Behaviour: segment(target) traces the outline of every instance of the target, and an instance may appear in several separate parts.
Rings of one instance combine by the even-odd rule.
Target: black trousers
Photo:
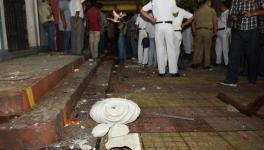
[[[259,54],[260,59],[259,57],[259,63],[257,64],[259,64],[258,71],[258,72],[260,76],[264,76],[264,33],[260,33],[259,40],[260,49],[259,50],[260,56]]]
[[[231,82],[236,83],[238,82],[238,73],[240,65],[240,61],[243,56],[246,56],[246,60],[248,64],[248,81],[251,82],[256,82],[258,69],[258,56],[259,46],[258,42],[259,36],[258,30],[245,30],[247,31],[237,30],[233,29],[231,34],[231,44],[229,56],[229,63],[227,71],[226,79]]]

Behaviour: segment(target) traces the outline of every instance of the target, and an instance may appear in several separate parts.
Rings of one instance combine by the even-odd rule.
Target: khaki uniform
[[[203,7],[199,8],[195,14],[195,26],[196,30],[195,41],[195,47],[193,60],[193,64],[196,65],[200,64],[202,63],[203,53],[204,55],[204,67],[207,67],[211,65],[211,50],[213,34],[213,29],[217,27],[214,27],[214,22],[217,21],[217,16],[215,10],[211,8],[208,6],[201,6]]]

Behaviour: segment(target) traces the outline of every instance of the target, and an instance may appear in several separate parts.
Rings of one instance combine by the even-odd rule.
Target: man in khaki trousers
[[[203,65],[204,69],[210,69],[211,67],[211,49],[213,36],[217,33],[217,16],[215,11],[211,6],[212,4],[211,0],[204,0],[201,4],[199,8],[196,12],[195,14],[195,18],[193,22],[193,30],[195,37],[195,47],[193,59],[193,63],[192,67],[195,68],[202,64],[203,58],[203,54],[204,56],[204,63]]]

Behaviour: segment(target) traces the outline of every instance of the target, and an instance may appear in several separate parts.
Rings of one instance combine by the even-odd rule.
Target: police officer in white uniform
[[[138,63],[141,64],[146,65],[148,61],[148,48],[144,48],[143,50],[142,42],[143,38],[145,38],[147,36],[146,27],[146,21],[143,19],[141,15],[138,15],[137,20],[136,18],[136,22],[135,24],[137,25],[138,29],[138,35],[139,33],[138,38]]]
[[[145,17],[149,19],[154,25],[155,23],[155,38],[157,54],[158,67],[160,76],[165,76],[166,70],[167,60],[168,56],[169,72],[172,76],[177,76],[177,67],[175,46],[173,41],[174,33],[172,24],[173,16],[177,16],[178,14],[178,8],[176,4],[175,0],[152,0],[141,9],[141,14]],[[153,17],[147,13],[150,10],[152,10],[153,14],[154,17]]]
[[[179,10],[178,16],[173,18],[173,22],[174,36],[174,41],[176,53],[176,56],[175,54],[177,65],[176,63],[177,69],[177,73],[179,76],[178,69],[178,60],[180,52],[180,48],[182,41],[182,29],[190,24],[194,18],[193,16],[194,15],[190,13],[181,8],[178,8]],[[184,18],[188,20],[184,22],[185,23],[182,23]]]
[[[227,25],[228,18],[229,14],[229,10],[227,9],[227,5],[226,7],[223,1],[220,6],[221,14],[218,20],[218,29],[216,43],[215,51],[216,53],[216,65],[220,65],[222,62],[222,55],[223,53],[224,61],[225,66],[229,65],[228,64],[228,61],[229,45],[231,30]]]

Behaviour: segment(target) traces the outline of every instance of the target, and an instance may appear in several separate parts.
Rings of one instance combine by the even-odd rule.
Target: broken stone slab
[[[118,148],[127,147],[131,149],[132,150],[141,150],[140,137],[138,133],[133,133],[131,134],[130,134],[123,136],[113,138],[109,138],[107,143],[105,145],[106,149],[109,150],[113,148]]]
[[[129,133],[129,129],[127,125],[121,124],[115,124],[115,125],[111,127],[108,134],[108,138],[111,138],[123,136],[127,135]]]

